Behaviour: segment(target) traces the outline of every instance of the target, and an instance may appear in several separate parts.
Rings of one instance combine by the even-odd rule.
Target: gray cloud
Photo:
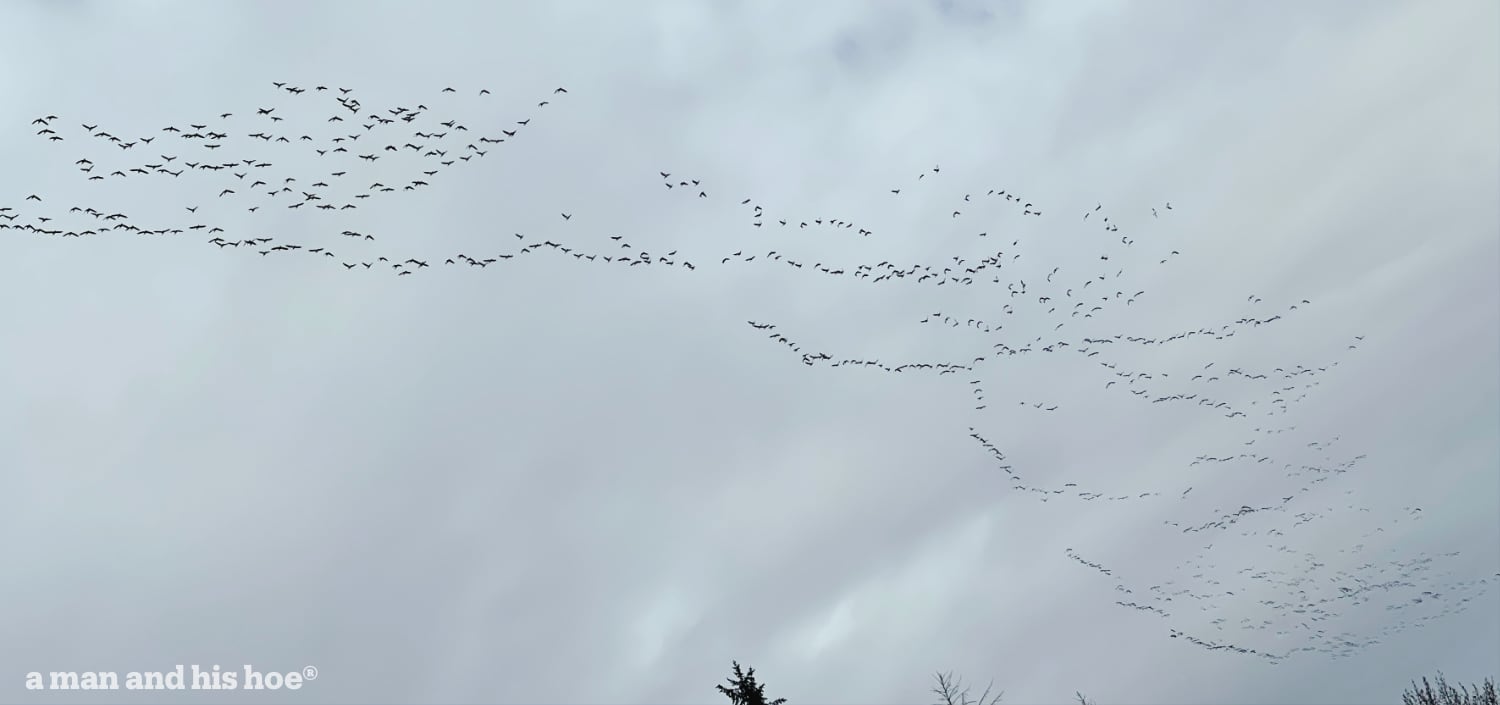
[[[1210,540],[1162,525],[1200,523],[1273,496],[1289,482],[1185,464],[1243,441],[1237,422],[1110,393],[1074,360],[1007,358],[975,373],[938,377],[809,366],[744,321],[767,321],[809,350],[886,362],[969,361],[996,338],[915,323],[932,313],[1000,321],[1003,287],[890,286],[720,259],[777,250],[833,266],[979,259],[1022,239],[1012,271],[1037,288],[1050,266],[1095,267],[1097,230],[1078,215],[1102,203],[1146,251],[1181,250],[1171,268],[1136,253],[1120,265],[1147,295],[1099,329],[1156,337],[1314,301],[1296,315],[1222,341],[1113,352],[1121,367],[1191,374],[1207,362],[1256,369],[1341,362],[1291,415],[1297,442],[1338,437],[1334,459],[1366,454],[1358,467],[1297,500],[1307,510],[1356,505],[1295,538],[1332,570],[1459,550],[1432,567],[1432,585],[1491,577],[1499,566],[1500,334],[1496,11],[1491,3],[1098,3],[31,3],[0,8],[4,139],[0,205],[61,218],[72,204],[129,212],[131,222],[187,223],[195,203],[231,233],[295,240],[334,226],[379,234],[362,252],[432,259],[513,249],[515,233],[605,252],[615,234],[657,255],[678,249],[700,269],[605,266],[540,255],[524,264],[405,277],[360,276],[312,259],[224,253],[188,236],[59,239],[2,231],[0,403],[0,595],[0,701],[96,701],[21,689],[26,671],[168,668],[177,663],[323,671],[299,694],[222,693],[224,702],[704,702],[737,658],[793,703],[915,702],[936,668],[998,683],[1010,702],[1060,702],[1077,688],[1104,702],[1352,702],[1394,698],[1408,679],[1441,667],[1451,678],[1478,680],[1500,659],[1500,615],[1493,592],[1474,593],[1473,608],[1399,633],[1347,660],[1311,653],[1279,663],[1203,650],[1168,637],[1169,627],[1270,649],[1285,640],[1210,625],[1264,613],[1257,600],[1287,598],[1264,583],[1211,613],[1159,617],[1119,607],[1113,581],[1068,559],[1068,547],[1141,587],[1169,578]],[[270,81],[352,87],[368,110],[425,102],[485,135],[529,116],[525,134],[427,188],[344,214],[241,212],[183,179],[81,182],[71,162],[187,150],[166,137],[125,154],[75,136],[82,120],[128,136],[270,106],[321,131],[326,115],[273,90]],[[1077,483],[1110,495],[1159,490],[1165,497],[1110,503],[1020,493],[965,430],[975,425],[1037,486]],[[1212,570],[1298,565],[1226,530]],[[1394,596],[1349,610],[1337,628],[1368,636],[1432,611],[1383,609]],[[305,182],[326,169],[303,150],[226,140],[225,151],[253,149]],[[991,189],[1027,194],[1046,214],[1025,219],[979,196]],[[812,218],[850,219],[874,236],[794,227]],[[658,170],[700,181],[708,199],[659,187]],[[27,124],[55,113],[68,142],[40,141]],[[358,183],[409,178],[382,162],[348,175]],[[976,415],[967,381],[980,376],[991,405]],[[748,197],[766,205],[766,228],[749,227]],[[1323,458],[1268,436],[1279,457]],[[1022,398],[1059,405],[1057,414],[1022,413]],[[1286,512],[1245,526],[1290,529]]]

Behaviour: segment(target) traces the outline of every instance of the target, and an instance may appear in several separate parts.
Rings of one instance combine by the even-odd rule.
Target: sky
[[[8,2],[0,3],[0,163],[0,361],[0,702],[706,703],[739,660],[791,704],[929,702],[936,670],[1004,690],[1004,702],[1197,703],[1387,703],[1423,674],[1478,682],[1500,654],[1500,36],[1500,9],[1485,1],[930,2]],[[297,692],[30,692],[28,672],[171,670],[178,664],[318,673]]]

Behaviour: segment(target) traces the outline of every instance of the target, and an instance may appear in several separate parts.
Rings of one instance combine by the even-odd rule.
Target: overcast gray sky
[[[1005,688],[1007,702],[1064,702],[1078,689],[1102,702],[1387,703],[1425,672],[1478,681],[1500,663],[1500,286],[1500,45],[1493,1],[1125,2],[361,2],[6,2],[0,5],[0,162],[0,224],[0,501],[0,702],[713,702],[732,659],[755,667],[771,693],[795,704],[927,702],[934,669]],[[168,669],[178,663],[321,672],[298,693],[34,693],[22,689],[27,671]],[[183,234],[40,235],[107,225],[74,206]],[[244,160],[273,165],[170,175],[140,166]],[[961,373],[838,365],[844,359],[968,365]],[[351,132],[377,162],[311,151]],[[973,282],[887,276],[913,265],[953,269]],[[1171,631],[1279,655],[1281,660],[1204,649]],[[1066,316],[1093,275],[1102,307],[1089,318]],[[366,116],[421,105],[420,117],[364,130]],[[226,132],[217,153],[162,127]],[[1243,418],[1191,401],[1148,403],[1174,393],[1235,404]],[[645,250],[674,264],[624,265],[601,257]],[[227,239],[273,238],[268,245],[217,248],[199,223]],[[285,209],[319,187],[336,210]],[[1185,532],[1247,507],[1275,506],[1225,526]],[[288,178],[294,191],[273,198],[246,182]],[[1234,337],[1135,343],[1204,328]],[[400,277],[379,256],[433,265]],[[448,154],[429,159],[401,146],[414,139]],[[332,101],[341,86],[360,103],[357,115]],[[1003,451],[1016,480],[969,433]],[[1379,639],[1336,659],[1328,647]],[[444,265],[459,252],[496,263]],[[124,150],[81,125],[137,143]]]

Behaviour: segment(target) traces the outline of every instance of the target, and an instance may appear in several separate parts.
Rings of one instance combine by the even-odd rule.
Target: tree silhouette
[[[728,679],[729,685],[717,685],[717,690],[728,697],[733,705],[783,705],[787,702],[785,698],[779,698],[773,701],[768,701],[764,693],[764,685],[757,682],[755,676],[753,668],[742,669],[736,660],[733,664],[734,677]]]
[[[969,698],[970,688],[962,684],[962,678],[954,676],[951,671],[946,673],[940,672],[935,674],[936,685],[931,690],[938,695],[941,701],[935,705],[997,705],[1003,695],[1003,691],[990,696],[993,682],[987,687],[977,700]]]
[[[1488,677],[1481,685],[1455,687],[1447,683],[1440,670],[1434,683],[1423,677],[1420,685],[1413,681],[1411,687],[1402,694],[1403,705],[1500,705],[1500,701],[1494,680]],[[717,690],[728,697],[733,705],[785,705],[787,699],[766,700],[764,685],[757,682],[753,668],[743,669],[738,662],[733,662],[734,677],[728,679],[728,685],[717,685]],[[991,695],[992,682],[976,700],[970,697],[970,688],[963,685],[961,677],[956,677],[950,672],[937,672],[935,676],[936,684],[931,691],[939,696],[938,705],[998,705],[1004,691]],[[1079,705],[1095,705],[1080,692],[1074,692]]]
[[[1455,688],[1447,683],[1440,670],[1436,677],[1436,687],[1424,676],[1419,687],[1414,680],[1410,689],[1402,693],[1403,705],[1500,705],[1494,681],[1487,677],[1483,684],[1471,688],[1465,685]]]

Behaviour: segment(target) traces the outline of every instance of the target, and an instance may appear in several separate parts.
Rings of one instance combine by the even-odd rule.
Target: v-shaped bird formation
[[[1312,438],[1296,421],[1296,411],[1341,364],[1337,358],[1290,361],[1265,369],[1207,358],[1203,351],[1237,336],[1274,335],[1279,324],[1315,306],[1309,299],[1247,296],[1235,311],[1176,330],[1131,330],[1132,311],[1173,306],[1148,283],[1154,268],[1172,267],[1184,254],[1150,230],[1183,210],[1168,201],[1130,209],[1095,202],[1072,213],[1007,184],[953,184],[939,164],[870,195],[870,199],[916,199],[970,249],[915,262],[859,255],[873,242],[906,236],[850,213],[794,214],[744,195],[728,196],[706,180],[655,165],[640,177],[660,183],[661,204],[719,208],[744,228],[739,244],[718,251],[711,245],[652,254],[650,245],[593,229],[568,210],[549,217],[556,227],[546,234],[501,233],[487,250],[444,251],[438,238],[415,243],[376,229],[339,224],[348,212],[462,179],[483,178],[484,168],[557,110],[568,109],[565,86],[531,98],[506,122],[457,117],[455,99],[499,101],[491,89],[446,87],[403,105],[365,106],[350,87],[275,83],[263,103],[210,110],[146,135],[120,134],[96,116],[39,115],[30,126],[82,183],[65,195],[27,193],[0,207],[0,228],[43,238],[171,237],[234,256],[317,258],[333,276],[431,276],[524,266],[539,258],[561,258],[579,266],[628,268],[687,277],[720,277],[755,267],[842,281],[850,287],[962,292],[953,305],[909,322],[953,342],[951,357],[927,359],[862,355],[764,319],[745,322],[793,364],[850,374],[920,375],[965,388],[963,435],[993,472],[1003,474],[1019,497],[1074,505],[1147,503],[1178,513],[1162,523],[1164,555],[1176,541],[1192,554],[1172,566],[1116,569],[1069,549],[1064,557],[1113,581],[1114,604],[1166,622],[1161,634],[1205,649],[1278,661],[1300,654],[1353,655],[1388,636],[1466,608],[1489,589],[1493,576],[1475,579],[1437,570],[1459,554],[1396,556],[1365,544],[1423,517],[1419,506],[1380,516],[1330,488],[1358,476],[1363,455],[1338,454],[1340,436]],[[1232,446],[1201,449],[1171,468],[1176,486],[1090,486],[1057,467],[1028,463],[1001,438],[1029,425],[1059,423],[1086,408],[1012,391],[1015,370],[1039,358],[1066,365],[1070,384],[1089,384],[1098,403],[1212,424],[1239,435]],[[176,203],[172,218],[144,218],[100,205],[113,184],[148,182]],[[1307,547],[1314,533],[1349,516],[1364,524],[1340,551],[1351,568],[1332,569]],[[1249,479],[1241,497],[1224,506],[1203,506],[1193,489],[1232,476]],[[757,245],[772,231],[843,248],[843,259],[801,254],[794,246]],[[293,232],[234,229],[226,215],[238,211],[235,222],[304,212],[306,223]],[[1049,219],[1066,233],[1065,256],[1025,230]],[[1362,613],[1376,608],[1387,613],[1374,633]],[[1342,344],[1344,355],[1358,351],[1362,336]]]

